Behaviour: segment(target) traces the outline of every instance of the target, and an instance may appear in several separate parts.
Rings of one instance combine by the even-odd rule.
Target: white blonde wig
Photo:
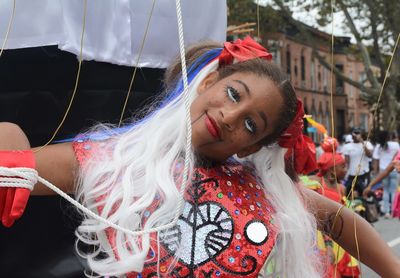
[[[81,171],[77,191],[77,198],[92,211],[99,213],[99,207],[102,207],[100,215],[114,223],[132,230],[147,230],[170,222],[174,216],[180,196],[173,175],[173,164],[184,156],[185,140],[187,135],[183,95],[181,94],[161,108],[152,112],[145,120],[132,126],[124,133],[115,135],[104,141],[102,150],[90,157]],[[316,257],[313,254],[316,227],[314,218],[306,209],[299,190],[284,171],[284,150],[279,147],[265,148],[248,158],[255,166],[276,213],[275,218],[280,227],[280,239],[277,245],[278,263],[284,273],[280,277],[319,277]],[[134,237],[117,230],[115,232],[115,251],[111,246],[106,235],[107,226],[87,217],[78,228],[76,232],[78,240],[96,247],[85,254],[90,268],[99,275],[119,276],[131,272],[141,272],[150,248],[150,236],[146,234],[138,237]],[[189,92],[191,103],[196,96],[199,83],[211,72],[217,70],[218,61],[213,61],[204,67],[190,83]],[[151,205],[156,196],[161,197],[162,203],[146,220],[144,225],[142,225],[144,211]],[[108,132],[107,127],[101,126],[91,132]],[[194,161],[190,162],[190,169],[194,168]]]

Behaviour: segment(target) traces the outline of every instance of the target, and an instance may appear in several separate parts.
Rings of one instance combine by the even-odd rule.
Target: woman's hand
[[[368,198],[369,193],[371,192],[371,188],[373,188],[369,185],[364,189],[363,193],[363,197],[366,198]]]
[[[400,160],[395,160],[393,162],[392,160],[393,167],[397,170],[395,171],[400,172]]]

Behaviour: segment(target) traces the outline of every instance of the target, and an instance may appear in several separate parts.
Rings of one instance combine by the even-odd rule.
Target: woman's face
[[[218,161],[223,161],[236,153],[241,158],[257,151],[261,148],[259,141],[273,132],[279,120],[278,115],[283,103],[283,99],[277,87],[272,81],[267,78],[250,73],[236,73],[218,81],[218,73],[214,72],[206,77],[201,83],[198,89],[198,95],[190,107],[192,126],[192,144],[196,153],[202,157]]]
[[[347,172],[347,168],[346,163],[341,163],[343,164],[336,165],[336,177],[338,182],[339,182],[345,178]]]

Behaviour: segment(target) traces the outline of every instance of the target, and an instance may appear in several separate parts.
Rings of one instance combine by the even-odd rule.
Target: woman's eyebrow
[[[247,84],[240,80],[232,80],[242,85],[244,88],[247,94],[250,95],[250,91],[248,86],[247,85]]]
[[[259,116],[260,116],[264,123],[264,132],[266,128],[267,128],[268,124],[267,118],[264,112],[260,111],[262,112],[259,112]]]

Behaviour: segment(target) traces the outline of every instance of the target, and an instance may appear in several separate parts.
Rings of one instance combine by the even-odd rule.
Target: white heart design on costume
[[[160,240],[170,253],[175,254],[178,259],[187,265],[200,265],[207,262],[211,259],[219,254],[228,247],[233,235],[233,220],[228,211],[219,204],[215,202],[200,203],[197,207],[193,203],[185,202],[185,206],[183,212],[178,221],[176,226],[172,229],[160,232]],[[177,249],[180,242],[180,247],[177,251]]]

